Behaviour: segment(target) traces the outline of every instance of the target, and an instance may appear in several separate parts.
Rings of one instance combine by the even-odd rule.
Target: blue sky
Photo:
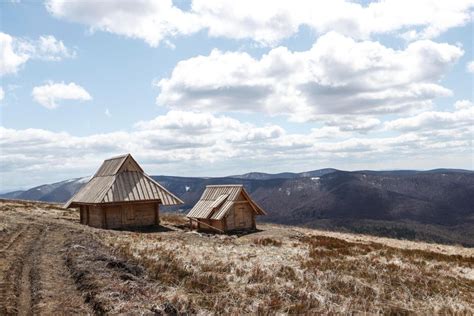
[[[45,2],[3,1],[1,7],[0,174],[2,191],[92,174],[104,158],[130,151],[150,174],[197,176],[215,176],[258,171],[270,172],[299,171],[329,167],[344,169],[388,169],[473,168],[473,9],[474,1],[399,1],[371,2],[277,1],[270,7],[250,1],[105,1],[99,2],[49,0]]]

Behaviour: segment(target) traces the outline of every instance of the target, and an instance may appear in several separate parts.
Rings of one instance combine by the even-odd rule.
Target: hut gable
[[[130,171],[141,172],[141,173],[145,172],[142,169],[129,153],[125,155],[123,155],[107,159],[103,163],[94,176],[95,177],[108,176],[112,176],[118,174],[119,172]]]
[[[243,202],[248,202],[252,210],[255,215],[266,215],[266,212],[262,209],[253,201],[245,190],[242,185],[207,185],[200,199],[187,215],[187,218],[196,219],[223,220],[234,207],[237,204]]]
[[[79,190],[65,205],[66,208],[76,206],[82,204],[90,204],[113,203],[142,201],[155,201],[165,205],[174,205],[183,203],[180,199],[171,193],[150,177],[145,174],[143,170],[130,154],[119,156],[105,160],[101,166],[90,181]]]

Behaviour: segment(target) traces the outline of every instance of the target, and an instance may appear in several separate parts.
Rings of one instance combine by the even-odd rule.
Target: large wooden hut
[[[183,202],[146,174],[130,154],[106,159],[89,182],[85,185],[65,204],[66,208],[76,207],[80,208],[80,222],[90,226],[106,228],[121,228],[138,226],[159,225],[159,205],[173,205],[182,204]]]
[[[252,230],[256,229],[255,215],[266,215],[266,212],[253,201],[242,185],[207,185],[200,199],[187,215],[190,221],[191,227],[203,230],[209,230],[221,232],[225,232],[235,230]]]

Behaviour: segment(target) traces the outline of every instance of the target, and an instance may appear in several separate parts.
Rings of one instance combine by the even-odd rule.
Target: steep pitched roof
[[[200,199],[187,215],[188,218],[211,219],[219,220],[223,218],[239,198],[241,194],[249,203],[254,211],[258,215],[266,215],[266,212],[255,203],[250,197],[242,185],[207,185]]]
[[[92,204],[142,201],[159,201],[164,205],[174,205],[183,203],[180,199],[171,193],[162,186],[147,175],[130,154],[119,156],[105,160],[101,166],[89,182],[80,189],[65,205],[66,208],[72,206],[80,204]]]
[[[127,170],[132,170],[136,171],[145,172],[143,170],[133,158],[130,154],[126,154],[119,156],[113,157],[105,160],[94,176],[94,177],[105,176],[111,176],[117,174],[121,169],[127,168]]]

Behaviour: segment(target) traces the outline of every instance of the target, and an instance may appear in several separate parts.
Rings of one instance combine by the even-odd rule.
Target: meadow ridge
[[[51,204],[11,200],[0,203],[0,239],[2,246],[0,260],[0,314],[23,313],[30,310],[39,314],[66,313],[131,313],[135,314],[216,313],[350,313],[354,312],[385,313],[474,313],[474,249],[352,234],[338,233],[271,224],[259,224],[257,232],[241,236],[205,234],[188,230],[186,218],[173,214],[161,214],[161,226],[142,230],[124,231],[98,229],[79,224],[78,211],[62,209],[58,204]]]
[[[362,171],[350,172],[331,169],[321,169],[296,174],[290,173],[276,174],[254,173],[218,178],[181,177],[167,176],[153,176],[152,178],[183,200],[186,204],[174,206],[163,206],[162,210],[186,213],[195,206],[207,185],[241,184],[259,206],[266,211],[268,215],[260,217],[261,222],[305,227],[314,229],[344,232],[444,244],[458,244],[468,247],[474,247],[474,226],[472,205],[474,205],[474,172],[468,170],[446,169],[439,169],[427,171]],[[91,179],[87,177],[38,186],[24,191],[0,194],[0,198],[34,200],[49,202],[66,202]]]

